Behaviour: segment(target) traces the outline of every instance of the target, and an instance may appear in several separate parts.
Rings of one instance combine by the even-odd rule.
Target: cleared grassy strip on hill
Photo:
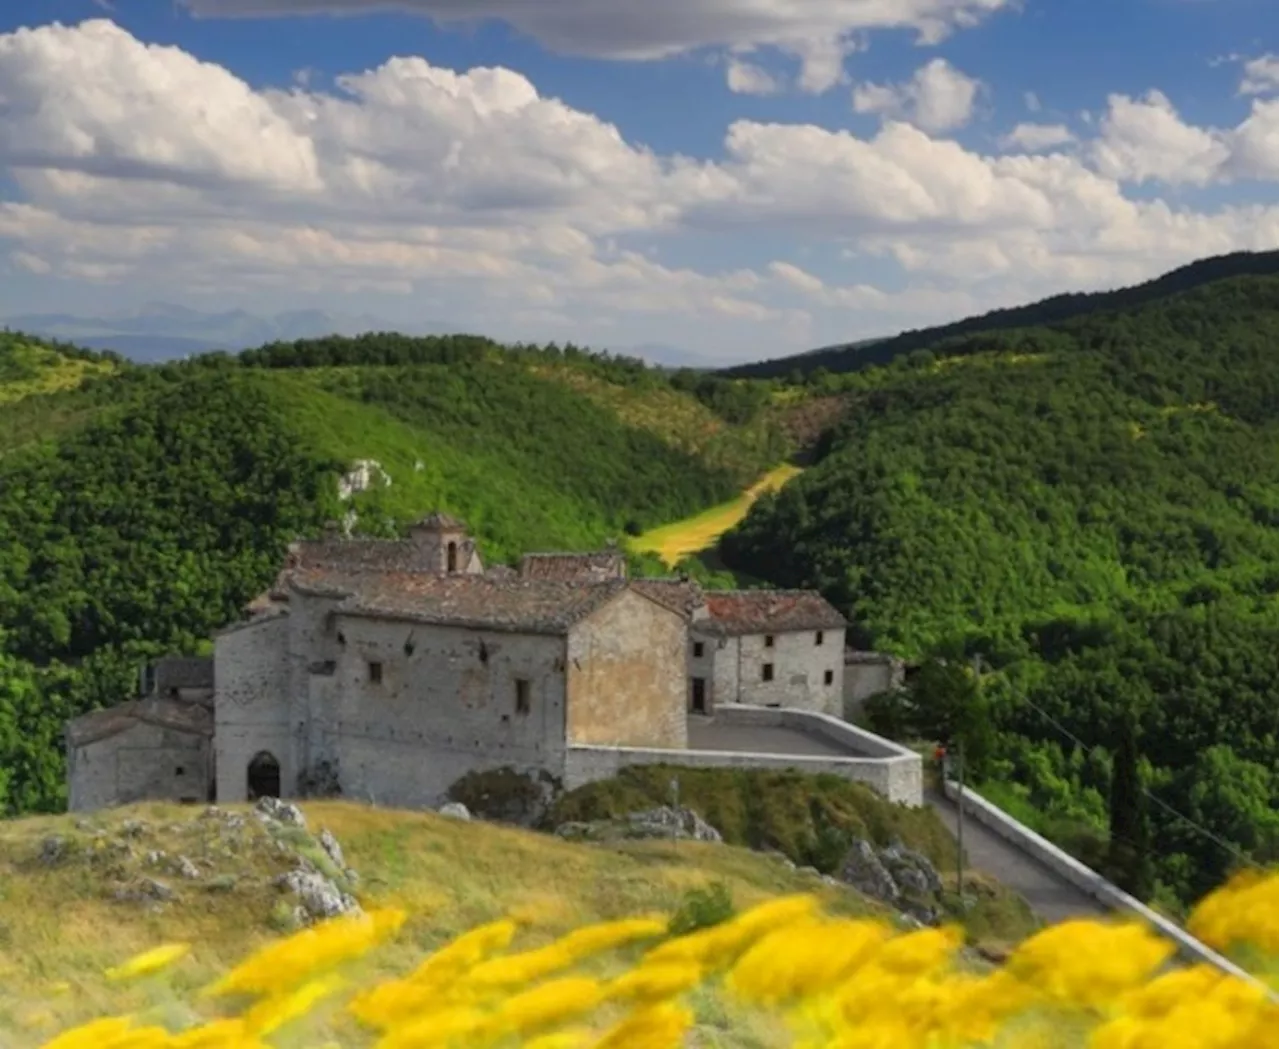
[[[655,553],[669,565],[674,565],[686,557],[707,549],[715,544],[721,535],[739,523],[746,515],[752,505],[761,495],[776,491],[803,471],[798,467],[788,463],[774,468],[754,483],[735,499],[679,521],[652,529],[629,541],[630,547],[639,553]]]

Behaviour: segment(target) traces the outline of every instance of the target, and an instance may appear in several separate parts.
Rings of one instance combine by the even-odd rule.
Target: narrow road
[[[963,846],[971,869],[984,873],[1023,896],[1037,916],[1048,924],[1075,918],[1095,918],[1110,913],[1103,905],[969,816],[966,810]],[[954,835],[957,821],[957,806],[939,791],[926,790],[926,800]]]

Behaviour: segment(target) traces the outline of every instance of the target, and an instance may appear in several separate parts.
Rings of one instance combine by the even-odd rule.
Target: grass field
[[[715,544],[719,537],[743,519],[754,502],[763,494],[776,491],[803,471],[793,464],[784,464],[773,469],[755,482],[734,500],[716,506],[688,518],[652,529],[631,540],[629,544],[636,552],[657,554],[671,567],[687,557],[707,549]]]
[[[252,816],[237,834],[191,807],[146,803],[74,821],[71,816],[35,817],[0,823],[0,1043],[8,1049],[32,1048],[70,1024],[172,1001],[193,1001],[195,990],[279,934],[283,896],[270,882],[291,865]],[[356,893],[364,907],[401,906],[411,917],[398,939],[368,959],[366,977],[378,979],[410,970],[424,954],[472,927],[510,915],[530,922],[518,943],[534,946],[586,923],[640,915],[670,915],[688,890],[721,881],[740,909],[780,894],[814,891],[833,914],[866,915],[889,913],[851,889],[826,886],[817,878],[790,870],[774,858],[733,847],[687,842],[637,841],[598,846],[566,843],[554,837],[478,822],[462,823],[433,814],[380,810],[341,801],[301,805],[312,833],[329,828],[360,877]],[[709,996],[697,1006],[704,1045],[748,1049],[776,1046],[765,1019],[727,1014],[723,1002]],[[192,942],[193,950],[164,981],[115,986],[103,971],[158,943]],[[283,1045],[317,1046],[336,1036],[345,1045],[363,1045],[339,1020],[320,1012]],[[115,900],[118,885],[147,877],[161,878],[177,895],[167,903]],[[176,877],[164,864],[182,854],[202,870],[199,878]],[[64,857],[50,861],[45,843],[55,835],[64,842]],[[226,813],[249,816],[245,807],[226,806]]]

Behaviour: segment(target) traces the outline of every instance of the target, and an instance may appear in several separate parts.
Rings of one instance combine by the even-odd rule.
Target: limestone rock
[[[683,807],[661,806],[656,808],[632,813],[621,819],[582,822],[576,821],[561,824],[555,828],[555,835],[569,840],[592,841],[605,841],[623,839],[679,839],[718,843],[723,842],[720,833],[693,810]]]
[[[66,857],[68,850],[68,844],[65,838],[56,834],[46,836],[42,841],[40,848],[40,861],[48,866],[56,865]]]
[[[179,855],[174,859],[174,867],[177,874],[182,877],[188,879],[195,879],[201,877],[201,872],[194,862],[185,856]]]
[[[346,868],[343,852],[341,846],[334,835],[327,829],[322,829],[319,836],[319,843],[324,852],[337,868],[341,870]]]
[[[440,807],[437,811],[441,815],[447,817],[464,821],[468,821],[472,818],[469,809],[463,804],[459,802],[448,802]]]
[[[940,900],[943,886],[937,871],[927,857],[896,842],[884,849],[878,849],[870,842],[859,839],[853,842],[841,865],[840,879],[867,895],[895,907],[914,923],[922,925],[937,925],[942,915]]]
[[[318,872],[299,868],[277,877],[275,883],[278,888],[289,891],[299,897],[300,905],[311,920],[330,918],[360,910],[356,899],[341,891],[329,878]]]
[[[304,815],[297,806],[274,797],[264,797],[259,799],[255,806],[255,812],[261,816],[272,819],[282,823],[306,829],[306,821]]]
[[[875,848],[870,842],[859,839],[854,841],[841,866],[839,878],[872,898],[888,903],[896,903],[902,894],[893,877],[880,859]]]

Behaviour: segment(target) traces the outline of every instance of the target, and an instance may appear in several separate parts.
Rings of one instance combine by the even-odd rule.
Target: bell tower
[[[417,552],[414,563],[422,570],[444,575],[477,574],[484,570],[474,542],[467,533],[463,522],[441,511],[434,511],[410,527],[409,538]]]

